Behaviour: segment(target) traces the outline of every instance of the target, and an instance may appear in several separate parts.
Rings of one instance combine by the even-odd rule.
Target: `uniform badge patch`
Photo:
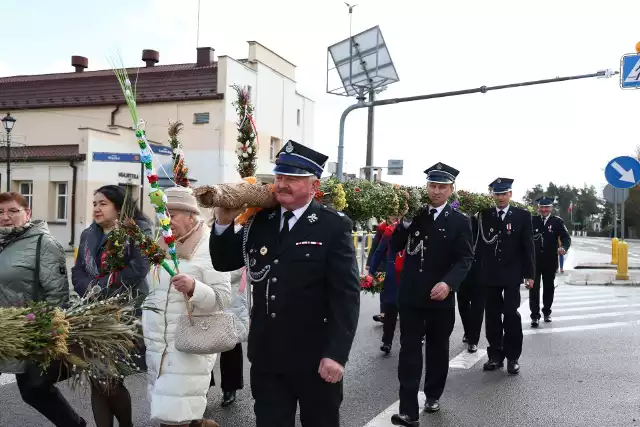
[[[265,255],[266,255],[268,251],[267,247],[265,247],[263,246],[260,250],[260,254],[264,256]]]

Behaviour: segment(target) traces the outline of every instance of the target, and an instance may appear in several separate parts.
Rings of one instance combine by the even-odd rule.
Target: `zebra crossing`
[[[622,328],[640,324],[640,288],[632,287],[596,287],[563,285],[556,288],[552,310],[552,323],[541,322],[538,328],[529,327],[530,320],[529,301],[523,298],[523,302],[519,310],[522,316],[523,330],[523,335],[550,334],[612,328]]]

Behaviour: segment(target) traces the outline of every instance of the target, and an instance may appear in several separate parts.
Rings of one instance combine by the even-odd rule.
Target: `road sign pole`
[[[621,210],[621,240],[624,240],[625,234],[625,203],[626,202],[622,201],[620,206]]]
[[[617,189],[614,189],[614,235],[614,239],[618,237],[617,229],[618,219],[618,208],[617,193]]]

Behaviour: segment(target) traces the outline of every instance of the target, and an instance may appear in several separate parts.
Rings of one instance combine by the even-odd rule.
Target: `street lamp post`
[[[15,124],[16,119],[11,116],[9,112],[2,120],[3,126],[5,130],[7,135],[6,156],[7,171],[6,173],[7,185],[6,183],[7,192],[11,192],[11,132]]]

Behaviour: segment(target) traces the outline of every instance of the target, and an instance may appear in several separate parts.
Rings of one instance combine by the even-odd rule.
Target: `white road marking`
[[[640,314],[640,310],[636,310],[632,311],[611,312],[601,313],[595,313],[583,315],[557,316],[553,316],[553,322],[562,321],[576,320],[597,318],[614,317],[629,315],[635,315]],[[530,323],[530,319],[522,322],[523,324]]]
[[[617,308],[625,308],[636,307],[640,306],[640,303],[635,303],[633,304],[619,304],[601,305],[597,305],[582,307],[577,307],[565,308],[561,310],[563,314],[564,313],[568,312],[593,311]],[[552,306],[552,310],[554,310],[556,306]]]
[[[1,375],[0,376],[0,386],[2,386],[16,382],[15,375],[9,374],[3,374]]]
[[[469,369],[486,356],[488,350],[478,348],[477,353],[470,353],[466,350],[462,352],[451,360],[450,359],[449,366],[450,369]]]
[[[610,294],[595,295],[591,295],[571,296],[561,295],[560,298],[556,298],[557,294],[555,295],[554,296],[554,304],[560,304],[567,301],[591,300],[598,300],[603,298],[604,297],[612,295]]]
[[[592,305],[596,303],[603,305],[624,301],[623,297],[619,297],[617,298],[605,299],[597,301],[580,301],[568,302],[566,303],[562,302],[554,303],[551,309],[556,309],[560,310],[560,308],[567,307],[579,306],[584,305]]]
[[[634,321],[622,322],[615,322],[598,324],[573,326],[556,328],[538,329],[527,329],[523,330],[523,335],[549,334],[552,333],[569,332],[589,330],[593,330],[617,327],[627,326],[637,324],[640,322],[634,319]]]

